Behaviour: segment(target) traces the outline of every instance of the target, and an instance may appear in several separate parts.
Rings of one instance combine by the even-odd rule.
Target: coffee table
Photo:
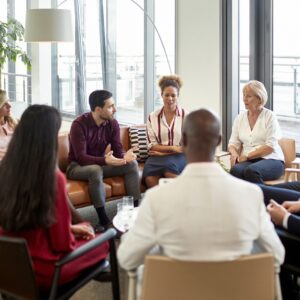
[[[132,212],[132,214],[131,218],[128,219],[128,226],[126,229],[124,226],[123,216],[122,213],[118,213],[113,219],[113,224],[116,229],[121,232],[125,232],[129,230],[134,225],[136,218],[138,214],[138,207],[135,207]]]

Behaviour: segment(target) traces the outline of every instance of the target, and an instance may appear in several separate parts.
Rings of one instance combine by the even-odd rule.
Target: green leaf
[[[19,47],[17,43],[24,40],[24,27],[20,22],[15,19],[10,18],[7,22],[0,21],[0,70],[8,60],[17,61],[15,60],[19,57],[21,60],[27,67],[29,70],[31,67],[31,59],[21,47]]]

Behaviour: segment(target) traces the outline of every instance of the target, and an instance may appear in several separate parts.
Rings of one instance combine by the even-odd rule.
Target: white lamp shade
[[[25,32],[25,41],[30,42],[73,42],[73,33],[72,28],[71,14],[70,10],[62,9],[31,9],[27,11],[26,15]]]

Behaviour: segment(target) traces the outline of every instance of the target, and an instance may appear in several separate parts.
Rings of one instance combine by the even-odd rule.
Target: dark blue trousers
[[[270,199],[274,199],[277,202],[281,204],[285,201],[297,201],[300,197],[300,183],[299,181],[296,181],[292,182],[288,182],[275,185],[271,186],[260,184],[259,185],[263,192],[264,196],[264,200],[266,205],[269,203]]]
[[[238,178],[240,178],[250,182],[263,184],[265,180],[274,180],[279,178],[283,174],[284,170],[284,165],[283,161],[271,159],[264,159],[258,158],[260,159],[256,159],[244,162],[238,163],[231,167],[230,174]]]

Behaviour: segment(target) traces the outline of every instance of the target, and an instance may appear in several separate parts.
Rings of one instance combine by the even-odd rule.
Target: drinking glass
[[[120,200],[117,204],[117,214],[120,215],[121,215],[121,214],[123,210],[123,202],[121,201]]]
[[[122,198],[123,208],[123,209],[132,211],[134,207],[134,203],[133,196],[125,196]]]

